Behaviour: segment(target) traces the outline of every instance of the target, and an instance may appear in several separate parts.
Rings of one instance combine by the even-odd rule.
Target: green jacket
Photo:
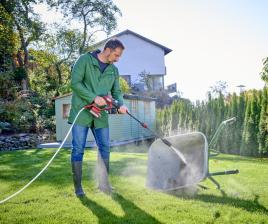
[[[111,93],[112,97],[118,101],[121,106],[123,103],[123,99],[120,88],[119,81],[119,75],[118,70],[115,65],[111,64],[107,66],[107,67],[103,73],[101,73],[99,66],[98,60],[89,53],[87,53],[80,56],[73,66],[71,74],[71,87],[73,91],[72,97],[71,108],[68,121],[69,123],[73,123],[74,119],[81,108],[93,102],[96,96],[103,96]],[[108,115],[106,111],[101,111],[101,117],[97,118],[95,117],[86,109],[80,113],[79,117],[75,123],[84,126],[99,128],[108,127]]]

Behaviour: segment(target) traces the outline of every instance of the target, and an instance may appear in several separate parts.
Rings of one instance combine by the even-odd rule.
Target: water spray
[[[142,127],[148,130],[156,137],[160,139],[161,139],[161,141],[174,151],[176,154],[180,159],[182,161],[183,165],[187,165],[187,162],[184,156],[180,151],[180,150],[174,147],[171,142],[168,141],[168,140],[161,137],[155,132],[151,129],[150,129],[146,123],[142,122],[133,115],[128,111],[127,110],[127,114],[132,118],[138,122]],[[118,101],[114,100],[113,99],[112,103],[115,108],[119,109]]]
[[[215,143],[218,138],[220,133],[227,124],[232,123],[236,121],[236,117],[232,117],[232,118],[222,121],[218,128],[217,129],[211,140],[209,144],[209,150],[215,153],[215,155],[218,155],[219,152],[215,150],[212,149],[212,147]]]

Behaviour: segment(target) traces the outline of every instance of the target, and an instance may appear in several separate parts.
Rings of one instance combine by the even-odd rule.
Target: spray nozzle
[[[231,123],[236,121],[236,117],[233,117],[224,121],[223,122],[224,124]]]

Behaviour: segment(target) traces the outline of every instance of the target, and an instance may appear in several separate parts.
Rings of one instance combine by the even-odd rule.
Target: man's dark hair
[[[120,48],[124,50],[125,48],[121,41],[120,41],[117,39],[111,39],[107,41],[104,47],[104,49],[109,48],[114,50],[115,49],[119,47]]]

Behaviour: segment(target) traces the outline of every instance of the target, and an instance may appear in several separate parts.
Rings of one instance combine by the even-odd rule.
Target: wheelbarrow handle
[[[237,170],[230,170],[218,172],[210,173],[209,172],[208,176],[212,176],[225,175],[235,174],[239,173],[239,170],[235,169]]]

